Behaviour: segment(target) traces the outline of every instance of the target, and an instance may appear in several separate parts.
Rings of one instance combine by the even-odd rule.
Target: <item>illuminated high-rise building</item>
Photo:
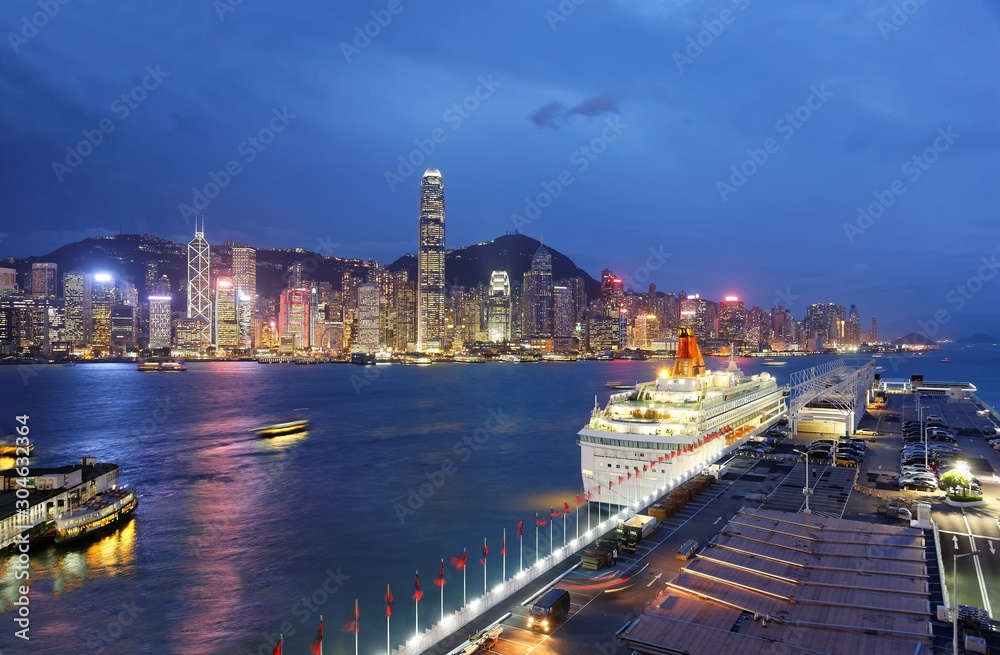
[[[76,271],[63,274],[63,286],[65,305],[65,339],[75,345],[83,345],[90,341],[92,314],[92,276],[88,273]]]
[[[55,298],[57,294],[57,264],[53,263],[37,262],[32,264],[31,275],[31,296],[41,298]]]
[[[216,348],[222,350],[231,350],[240,347],[239,334],[238,309],[236,294],[236,287],[231,278],[219,277],[216,282],[216,294],[214,304],[214,331]]]
[[[15,269],[8,268],[0,268],[0,297],[7,295],[17,293],[17,273]]]
[[[363,283],[358,286],[358,333],[354,348],[358,352],[372,353],[379,349],[380,317],[380,290],[378,285],[373,283]]]
[[[115,304],[115,285],[113,276],[108,273],[98,273],[93,276],[91,300],[91,324],[90,345],[108,352],[111,347],[111,325],[112,309]]]
[[[195,236],[188,245],[188,252],[187,317],[201,319],[202,336],[202,349],[211,344],[213,318],[212,311],[210,277],[210,247],[204,236],[204,221],[199,231],[196,218]]]
[[[441,351],[445,346],[445,209],[443,183],[440,171],[436,169],[427,169],[422,177],[419,211],[417,303],[417,351]]]
[[[718,304],[718,338],[730,342],[744,341],[746,330],[746,311],[743,301],[736,296],[726,296],[724,300]]]
[[[136,335],[135,306],[126,304],[116,303],[112,305],[110,321],[111,331],[111,353],[118,355],[124,354],[135,349],[136,345]]]
[[[523,274],[522,297],[522,315],[521,334],[522,338],[548,338],[553,336],[553,300],[552,255],[543,245],[533,255],[530,269]]]
[[[239,324],[239,348],[251,348],[253,332],[253,308],[256,295],[256,250],[250,247],[238,246],[232,246],[233,279],[238,307],[237,312]]]
[[[568,286],[560,285],[555,285],[553,288],[553,336],[558,337],[567,337],[572,336],[574,329],[574,307],[572,290]]]
[[[310,290],[303,288],[296,289],[285,289],[280,293],[277,332],[277,337],[280,341],[282,337],[287,336],[292,337],[295,350],[308,349],[311,340],[310,329]]]
[[[491,275],[489,295],[487,299],[487,334],[489,342],[500,343],[511,340],[511,289],[509,276],[506,271],[493,271]]]
[[[162,296],[150,295],[148,299],[149,309],[149,339],[148,348],[153,349],[169,348],[171,344],[171,299],[169,295]]]

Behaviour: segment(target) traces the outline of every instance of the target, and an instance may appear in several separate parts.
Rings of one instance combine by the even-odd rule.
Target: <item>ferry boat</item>
[[[138,366],[138,371],[151,372],[178,372],[187,370],[186,364],[181,360],[164,361],[162,360],[153,360],[151,361],[139,361]]]
[[[351,363],[357,365],[376,365],[375,355],[372,353],[365,353],[360,352],[351,354]]]
[[[270,438],[295,434],[307,431],[309,427],[309,420],[297,420],[288,422],[258,427],[250,430],[256,433],[259,437],[266,438]]]
[[[62,543],[94,535],[110,529],[130,518],[137,506],[137,497],[135,489],[116,488],[105,491],[79,507],[57,516],[55,522],[55,543]]]
[[[939,361],[942,363],[949,363],[950,360],[946,357],[945,358],[941,358]]]
[[[712,372],[707,370],[696,339],[690,328],[680,328],[676,357],[672,369],[663,370],[654,381],[638,383],[628,391],[612,394],[605,408],[601,409],[596,402],[589,422],[578,434],[584,488],[590,501],[624,505],[659,491],[661,487],[672,488],[754,431],[787,412],[784,391],[768,372],[746,377],[731,357],[727,371]]]
[[[774,367],[783,366],[787,365],[787,362],[782,360],[776,360],[768,358],[764,360],[762,364],[765,366],[769,366]]]

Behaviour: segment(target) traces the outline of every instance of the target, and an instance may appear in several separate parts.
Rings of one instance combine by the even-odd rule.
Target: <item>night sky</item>
[[[67,242],[123,230],[188,241],[192,227],[183,204],[206,216],[208,240],[319,250],[318,241],[340,244],[327,254],[388,260],[415,249],[420,175],[429,166],[443,171],[449,248],[489,240],[516,228],[564,252],[596,277],[605,266],[637,281],[716,298],[735,292],[750,304],[790,306],[800,318],[811,301],[856,303],[865,322],[875,312],[885,332],[909,333],[938,313],[950,332],[993,331],[1000,297],[998,109],[1000,105],[1000,8],[987,0],[805,3],[662,0],[507,0],[503,2],[186,0],[94,3],[6,0],[0,9],[4,40],[0,47],[0,193],[3,199],[0,256],[42,255]]]

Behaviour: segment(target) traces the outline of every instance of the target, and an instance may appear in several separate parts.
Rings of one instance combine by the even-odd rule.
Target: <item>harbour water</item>
[[[42,367],[24,380],[18,367],[0,367],[0,430],[12,431],[16,415],[27,414],[36,445],[33,466],[62,465],[88,454],[123,465],[123,481],[140,487],[140,504],[134,521],[117,533],[74,548],[37,547],[31,550],[31,647],[12,635],[17,581],[11,556],[0,563],[0,653],[183,653],[187,655],[271,653],[272,638],[283,629],[287,652],[305,652],[324,614],[327,652],[348,652],[355,638],[339,629],[350,620],[355,597],[361,602],[361,652],[385,650],[385,584],[393,590],[392,644],[399,644],[414,633],[413,573],[419,568],[424,597],[419,606],[422,629],[440,617],[439,590],[433,583],[442,557],[446,565],[445,612],[462,605],[462,576],[448,561],[468,548],[468,598],[483,593],[482,542],[489,539],[488,587],[501,581],[501,530],[507,529],[507,575],[518,566],[517,521],[525,521],[524,561],[534,561],[534,515],[573,501],[581,486],[576,432],[586,422],[596,394],[602,406],[611,392],[604,382],[650,380],[665,361],[582,362],[509,364],[439,364],[431,366],[261,365],[250,363],[194,363],[182,374],[142,374],[125,364]],[[928,380],[973,381],[989,404],[1000,404],[1000,348],[949,346],[939,353],[878,358],[883,377],[906,377],[918,371]],[[306,436],[261,441],[248,431],[258,425],[307,417],[313,425]],[[825,356],[790,358],[784,367],[764,367],[762,359],[740,359],[745,373],[769,372],[784,384],[792,372],[832,359]],[[555,542],[560,546],[562,519],[556,519]],[[724,367],[725,361],[708,357],[709,368]],[[571,510],[568,532],[575,536]]]

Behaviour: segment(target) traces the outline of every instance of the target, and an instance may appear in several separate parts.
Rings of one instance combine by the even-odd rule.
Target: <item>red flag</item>
[[[551,508],[550,509],[550,517],[555,518],[560,516],[561,512],[558,510]]]
[[[386,609],[386,616],[391,618],[392,612],[392,604],[394,600],[392,595],[391,590],[389,585],[387,585],[387,590],[385,595]]]
[[[536,526],[544,526],[547,524],[547,520],[536,516],[535,523],[536,521]]]
[[[486,559],[489,552],[486,538],[484,538],[483,556],[480,562],[483,566],[486,566]]]
[[[646,472],[648,469],[648,465],[646,464],[644,464],[642,468],[643,472]]]
[[[467,553],[464,549],[461,558],[457,557],[452,557],[451,562],[452,566],[459,570],[463,570],[467,563]]]
[[[564,501],[564,505],[563,512],[564,515],[568,515],[570,511],[570,509],[567,502]]]
[[[415,575],[415,591],[413,595],[413,599],[418,602],[422,599],[423,595],[423,591],[421,589],[419,580],[419,576],[418,571]]]
[[[519,540],[520,539],[522,538],[524,533],[524,529],[523,520],[518,522],[517,536]]]
[[[323,625],[322,616],[320,617],[319,628],[318,633],[315,641],[310,647],[310,652],[314,655],[321,655],[322,650],[323,630]]]
[[[446,584],[444,573],[444,567],[443,560],[442,558],[440,567],[439,576],[434,579],[434,582],[437,586],[442,587]]]
[[[342,629],[345,632],[357,634],[360,630],[360,618],[361,616],[357,600],[356,598],[354,611],[352,615],[352,620],[347,623]]]
[[[500,551],[502,555],[506,555],[506,546],[505,531],[502,536],[502,542],[501,551]]]
[[[583,503],[583,501],[580,495],[578,493],[576,496],[576,505],[579,506]]]
[[[586,496],[588,501],[592,499],[593,495],[593,491],[588,491]],[[598,489],[599,491],[599,486]]]
[[[613,486],[614,483],[613,482],[609,480],[608,485],[608,489],[610,490]]]
[[[282,643],[279,637],[279,641],[274,650],[272,654],[273,655],[282,655]]]

